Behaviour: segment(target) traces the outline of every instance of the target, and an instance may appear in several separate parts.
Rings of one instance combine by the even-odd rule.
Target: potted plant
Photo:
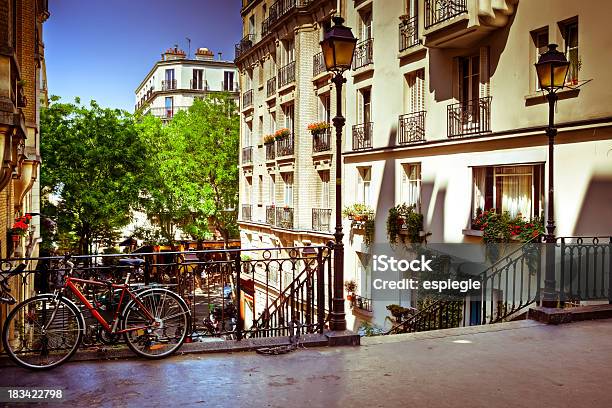
[[[274,143],[275,137],[273,134],[267,134],[269,135],[265,135],[263,141],[264,139],[264,144],[270,144]]]
[[[22,236],[24,236],[27,232],[29,227],[25,217],[21,217],[17,219],[16,220],[9,232],[11,233],[13,243],[14,242],[18,242]]]
[[[390,243],[392,244],[396,243],[398,238],[404,243],[406,239],[411,243],[419,243],[423,241],[422,231],[423,229],[423,215],[416,211],[416,205],[400,204],[390,209],[388,214],[387,223],[387,233]]]
[[[355,281],[356,280],[347,280],[349,281],[345,281],[344,285],[347,292],[347,300],[353,302],[355,297],[355,293],[357,289],[357,285]]]
[[[281,128],[275,132],[274,137],[277,139],[281,139],[285,137],[290,135],[290,130],[287,128]]]
[[[311,132],[312,136],[316,136],[324,132],[331,127],[329,123],[327,122],[316,122],[308,125],[307,129]]]

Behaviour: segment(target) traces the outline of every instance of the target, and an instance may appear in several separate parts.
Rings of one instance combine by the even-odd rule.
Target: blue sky
[[[147,0],[51,0],[49,5],[51,15],[44,28],[45,55],[49,90],[49,94],[61,96],[63,101],[71,101],[78,95],[84,102],[94,98],[101,106],[126,109],[132,113],[135,101],[134,91],[140,82],[159,58],[162,51],[177,44],[187,52],[188,45],[185,37],[190,37],[192,54],[199,47],[207,47],[216,53],[223,52],[223,59],[233,60],[234,54],[234,45],[241,37],[240,0],[175,0],[171,1]]]

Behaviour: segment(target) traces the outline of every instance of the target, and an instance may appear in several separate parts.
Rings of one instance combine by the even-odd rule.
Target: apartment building
[[[330,96],[332,89],[320,52],[319,42],[325,27],[330,25],[331,17],[336,9],[336,1],[289,0],[285,1],[256,0],[243,2],[242,16],[244,37],[236,47],[236,63],[240,71],[241,85],[241,160],[239,220],[243,247],[261,248],[280,247],[308,244],[325,244],[332,240],[335,194],[330,180],[336,179],[334,167],[335,141],[329,128],[314,137],[308,129],[310,123],[330,123],[335,103]]]
[[[544,132],[548,119],[548,104],[538,85],[534,64],[550,42],[558,45],[570,62],[566,89],[561,90],[556,108],[555,189],[556,236],[609,235],[612,230],[612,111],[609,104],[612,88],[605,75],[612,59],[608,50],[612,37],[604,22],[609,6],[604,1],[586,5],[566,0],[448,0],[349,0],[333,2],[313,1],[246,2],[243,11],[245,37],[237,47],[237,62],[250,95],[242,101],[241,224],[244,245],[294,244],[311,237],[314,209],[318,205],[321,173],[306,124],[321,118],[321,96],[330,91],[328,76],[317,77],[318,40],[331,12],[341,14],[358,39],[352,70],[345,73],[344,113],[347,119],[343,142],[343,207],[362,202],[374,211],[374,245],[388,245],[386,222],[389,210],[399,203],[413,204],[424,217],[424,232],[429,242],[461,243],[482,241],[482,232],[472,228],[471,222],[478,209],[494,208],[530,218],[545,215],[548,186],[548,140]],[[346,318],[354,329],[364,320],[384,325],[387,304],[413,305],[414,299],[399,293],[396,301],[371,300],[371,245],[365,245],[363,229],[351,229],[352,223],[345,219],[345,280],[355,279],[362,302],[352,307]],[[271,145],[263,143],[263,135],[290,125],[293,130],[292,156],[270,158]],[[295,85],[267,93],[269,83],[278,84],[286,66],[295,61]],[[289,212],[294,215],[289,232],[270,216]],[[250,161],[245,160],[244,149],[253,151]],[[283,140],[275,140],[274,149],[283,148]],[[269,32],[269,19],[275,20],[272,36]],[[279,24],[279,9],[288,14]],[[264,210],[274,204],[277,212]],[[335,153],[331,142],[330,160]]]
[[[4,259],[23,256],[37,256],[40,239],[40,195],[39,191],[40,135],[39,123],[41,106],[46,104],[47,87],[44,60],[43,24],[49,16],[47,0],[0,0],[0,157],[4,157],[0,171],[0,257]],[[28,214],[28,219],[27,230],[18,235],[11,230],[16,221]],[[22,292],[21,286],[13,279],[13,295],[18,299],[23,299],[31,294]],[[0,305],[0,322],[5,317],[6,307]],[[33,290],[31,282],[26,289]]]
[[[207,48],[198,48],[193,59],[176,46],[165,51],[136,89],[135,94],[136,100],[135,111],[140,111],[145,114],[149,113],[166,121],[171,119],[176,112],[186,109],[193,104],[194,99],[204,97],[212,92],[227,92],[237,100],[239,96],[238,73],[234,64],[230,61],[221,60],[221,54],[216,60],[214,53]]]

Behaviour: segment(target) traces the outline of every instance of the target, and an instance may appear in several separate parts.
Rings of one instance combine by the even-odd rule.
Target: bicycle
[[[63,286],[54,293],[37,295],[18,304],[9,314],[2,332],[2,342],[9,357],[17,364],[27,369],[40,370],[54,368],[69,360],[76,352],[80,345],[86,329],[83,311],[65,295],[71,293],[81,305],[85,307],[110,337],[122,335],[129,348],[137,355],[151,359],[159,359],[171,355],[181,347],[187,336],[190,325],[191,315],[186,303],[174,292],[163,288],[151,288],[135,292],[129,286],[130,274],[129,269],[123,283],[104,282],[93,280],[76,278],[72,276],[74,264],[66,256],[63,263],[66,270]],[[111,291],[120,290],[121,294],[115,308],[101,312],[84,295],[78,287],[84,284],[98,286],[107,286]],[[144,261],[139,259],[122,259],[119,263],[134,269],[138,268]]]
[[[4,303],[10,305],[16,304],[16,299],[12,296],[10,287],[8,285],[8,281],[11,277],[16,276],[22,273],[26,268],[26,264],[20,264],[14,268],[15,269],[4,272],[5,275],[0,277],[0,303]]]

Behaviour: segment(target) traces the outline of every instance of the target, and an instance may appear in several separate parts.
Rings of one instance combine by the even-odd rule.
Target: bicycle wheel
[[[157,359],[166,357],[173,353],[181,347],[187,335],[190,324],[190,312],[184,301],[175,293],[166,289],[154,288],[140,293],[137,298],[140,303],[133,300],[126,306],[123,319],[123,330],[131,330],[124,334],[125,340],[132,351],[138,355],[152,359]]]
[[[42,294],[26,300],[15,307],[8,316],[2,331],[2,341],[5,349],[10,358],[17,364],[28,369],[39,370],[48,369],[58,366],[68,360],[76,351],[81,341],[85,326],[82,314],[74,304],[68,300],[63,298],[56,300],[53,294]]]

